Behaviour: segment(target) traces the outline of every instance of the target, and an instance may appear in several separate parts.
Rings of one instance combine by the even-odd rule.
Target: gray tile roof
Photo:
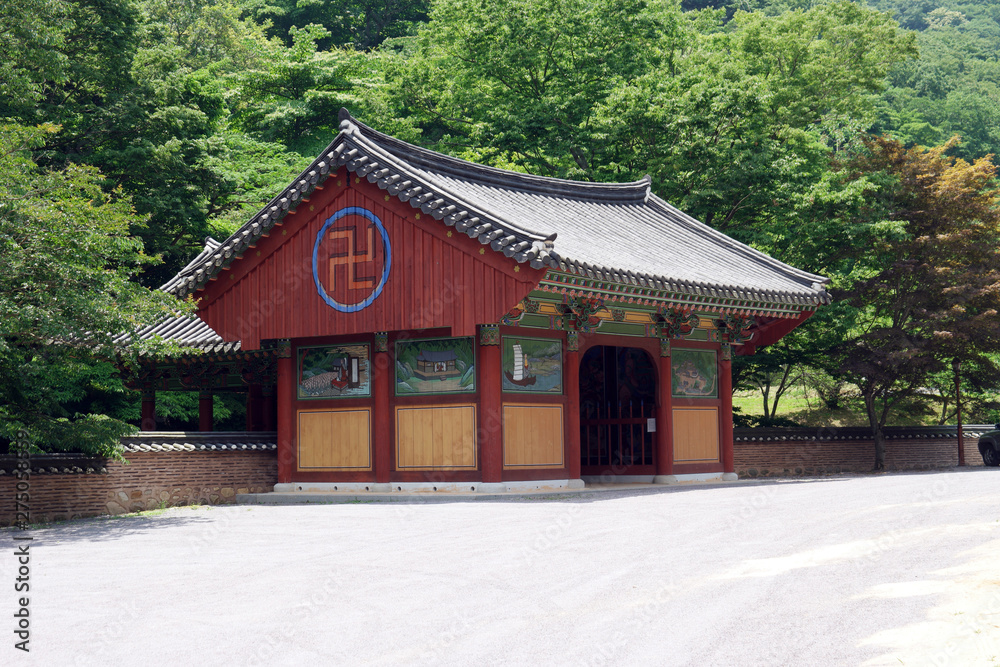
[[[595,280],[632,284],[669,292],[807,306],[829,302],[824,277],[793,268],[732,239],[682,213],[651,193],[649,177],[633,183],[603,184],[570,181],[516,173],[467,162],[402,142],[365,126],[341,110],[341,131],[327,149],[290,185],[238,231],[215,248],[208,248],[162,288],[182,296],[199,288],[278,221],[305,196],[341,166],[427,214],[520,263],[578,274]]]
[[[829,442],[838,441],[872,441],[872,431],[870,427],[774,427],[770,428],[734,428],[734,442],[809,441]],[[948,439],[957,441],[957,426],[909,426],[887,427],[883,431],[886,439],[893,440],[913,439],[918,440]],[[964,438],[977,438],[997,427],[991,424],[967,424],[963,426]]]
[[[214,432],[145,432],[121,438],[125,453],[150,452],[257,451],[268,452],[276,450],[277,437],[275,432],[235,432],[218,431]],[[107,474],[107,460],[76,453],[49,453],[32,455],[28,459],[31,474]],[[13,475],[18,468],[18,459],[11,455],[0,455],[0,476]]]
[[[137,332],[137,337],[141,340],[149,340],[157,336],[182,346],[194,348],[200,351],[210,353],[227,353],[239,351],[241,346],[239,341],[233,342],[227,342],[206,323],[195,315],[168,317],[153,325],[146,326]],[[115,343],[127,343],[127,336],[122,335],[116,339]],[[179,274],[172,281],[177,281],[181,279]],[[218,248],[219,244],[216,240],[214,250]],[[206,256],[204,251],[200,257]]]
[[[121,438],[126,452],[183,452],[206,451],[269,451],[276,450],[276,432],[147,432]]]

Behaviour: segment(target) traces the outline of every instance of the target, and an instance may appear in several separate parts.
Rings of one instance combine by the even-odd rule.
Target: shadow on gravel
[[[266,503],[247,505],[258,508],[287,506],[314,507],[337,505],[426,505],[462,503],[488,504],[533,503],[594,503],[624,498],[682,493],[718,489],[735,489],[764,486],[839,482],[858,477],[858,475],[842,475],[817,478],[789,479],[785,478],[772,478],[732,482],[667,486],[623,486],[619,488],[603,488],[599,490],[585,490],[577,492],[498,495],[468,495],[454,496],[446,494],[415,493],[411,494],[400,493],[387,497],[367,497],[361,496],[339,497],[335,496],[323,497],[321,493],[308,501],[291,503]]]
[[[151,532],[187,526],[209,526],[215,522],[213,515],[196,510],[190,510],[190,515],[162,514],[138,516],[106,516],[70,520],[56,523],[33,526],[27,532],[11,528],[0,529],[0,537],[31,536],[35,541],[50,544],[70,543],[82,541],[90,542],[113,541]]]

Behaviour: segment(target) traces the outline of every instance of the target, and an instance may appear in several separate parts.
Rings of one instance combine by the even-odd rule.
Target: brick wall
[[[159,451],[126,453],[128,465],[112,461],[106,463],[106,473],[31,473],[30,478],[30,506],[32,523],[53,521],[107,514],[116,514],[189,504],[219,504],[234,503],[236,493],[271,492],[277,480],[277,464],[275,450],[259,451]],[[9,526],[15,522],[15,491],[16,479],[9,471],[0,478],[0,525]]]
[[[734,441],[734,462],[736,471],[741,478],[804,475],[845,472],[865,472],[873,470],[875,453],[873,440],[861,429],[736,429]],[[887,470],[941,469],[954,467],[958,465],[957,434],[954,427],[936,428],[905,428],[887,429],[885,464]],[[975,426],[967,429],[964,434],[965,462],[967,466],[983,466],[977,446],[979,434],[994,427]]]

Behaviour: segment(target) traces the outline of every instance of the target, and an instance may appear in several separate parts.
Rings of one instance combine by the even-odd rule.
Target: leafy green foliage
[[[680,12],[674,7],[637,0],[546,0],[491,0],[483,2],[440,0],[432,8],[430,24],[420,33],[417,51],[399,81],[397,92],[424,121],[425,136],[446,152],[461,152],[464,147],[474,147],[502,160],[507,157],[534,173],[594,180],[600,139],[595,126],[597,107],[621,83],[664,65],[670,54],[663,51],[670,40],[680,38]]]
[[[247,3],[248,11],[260,22],[269,23],[269,34],[284,40],[288,46],[294,45],[294,30],[311,24],[322,27],[327,32],[318,44],[323,51],[333,46],[352,46],[360,50],[370,50],[380,45],[384,40],[414,33],[416,24],[426,21],[429,2],[424,0],[252,0]]]
[[[387,57],[383,54],[358,52],[351,49],[334,47],[326,51],[319,50],[316,43],[329,33],[320,26],[310,25],[301,29],[291,28],[292,48],[287,48],[275,40],[261,44],[255,66],[232,76],[229,81],[234,90],[232,97],[232,124],[261,141],[276,142],[310,159],[320,152],[339,130],[338,114],[341,107],[350,107],[385,130],[403,138],[412,135],[405,121],[397,120],[379,90]]]
[[[894,12],[904,26],[918,31],[917,40],[921,56],[919,60],[902,64],[891,73],[890,86],[885,93],[882,116],[875,130],[891,133],[907,144],[941,145],[956,133],[962,136],[962,143],[952,147],[953,153],[968,160],[988,154],[1000,152],[1000,131],[995,120],[1000,112],[1000,68],[995,59],[1000,46],[1000,11],[995,2],[968,0],[951,3],[946,8],[930,2],[899,2],[895,0],[880,0],[871,4]]]
[[[5,379],[0,388],[0,438],[12,439],[21,428],[27,431],[29,441],[44,449],[75,449],[107,455],[118,452],[117,436],[133,429],[120,421],[86,409],[89,391],[123,392],[114,367],[109,362],[142,326],[187,307],[164,293],[148,291],[133,280],[140,268],[153,260],[143,253],[141,242],[129,233],[138,223],[130,201],[119,192],[106,193],[96,168],[71,164],[61,171],[39,170],[30,157],[30,148],[38,146],[52,127],[37,129],[6,125],[0,127],[0,260],[5,269],[0,276],[0,374]],[[147,346],[135,342],[132,354]]]
[[[876,439],[876,468],[883,466],[881,433],[891,408],[919,393],[933,376],[946,370],[951,362],[966,362],[995,377],[997,369],[989,355],[1000,352],[1000,212],[994,180],[997,171],[988,157],[969,163],[944,156],[951,143],[928,150],[917,148],[907,150],[899,142],[878,138],[868,141],[868,154],[857,158],[852,168],[868,173],[881,173],[890,177],[879,188],[868,192],[864,219],[873,222],[895,220],[905,231],[864,250],[868,271],[840,293],[846,305],[856,310],[856,323],[849,337],[833,349],[834,372],[858,386]]]
[[[99,216],[80,204],[73,234],[88,220],[128,220],[128,228],[92,226],[92,233],[115,239],[114,250],[85,246],[128,274],[127,283],[162,284],[201,247],[205,236],[225,237],[279,190],[334,137],[341,105],[388,134],[465,158],[519,171],[593,181],[619,181],[651,176],[654,191],[685,211],[785,261],[832,278],[832,287],[857,296],[824,308],[781,344],[750,359],[744,377],[768,392],[771,418],[781,377],[822,376],[834,403],[847,382],[833,350],[840,341],[871,333],[871,344],[909,362],[914,341],[927,341],[925,385],[904,401],[932,403],[945,414],[953,408],[941,365],[957,357],[969,372],[965,387],[988,403],[992,316],[971,274],[990,276],[989,255],[962,254],[979,232],[970,226],[933,234],[918,258],[914,218],[895,209],[902,186],[897,166],[861,160],[866,132],[887,132],[907,145],[940,145],[968,162],[999,149],[1000,8],[984,0],[959,0],[944,7],[928,1],[876,0],[525,0],[23,0],[0,5],[0,116],[20,125],[59,124],[58,134],[14,128],[6,171],[74,183],[68,189],[95,203]],[[51,423],[90,423],[100,441],[110,424],[74,416],[91,414],[127,418],[136,409],[110,369],[36,343],[3,368],[20,394],[9,400],[43,407]],[[938,268],[920,279],[942,292],[911,313],[906,337],[874,338],[885,316],[875,314],[890,287],[917,287],[901,264],[896,275],[880,274],[903,256]],[[55,292],[40,312],[67,315],[88,310],[91,292],[71,282],[75,289]],[[192,416],[190,398],[160,400],[179,425]],[[66,331],[127,331],[133,324],[94,320]],[[11,264],[22,282],[56,280],[26,264]],[[43,326],[39,340],[64,340]],[[33,331],[30,318],[7,324]],[[968,186],[990,191],[981,178]],[[22,241],[2,237],[9,250]],[[963,142],[945,144],[957,132]]]

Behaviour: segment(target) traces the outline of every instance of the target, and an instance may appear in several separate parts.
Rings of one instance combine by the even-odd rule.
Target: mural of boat
[[[529,386],[535,384],[536,378],[528,373],[528,367],[529,365],[520,345],[515,343],[512,347],[514,364],[513,373],[505,370],[504,373],[509,382],[518,386]]]

